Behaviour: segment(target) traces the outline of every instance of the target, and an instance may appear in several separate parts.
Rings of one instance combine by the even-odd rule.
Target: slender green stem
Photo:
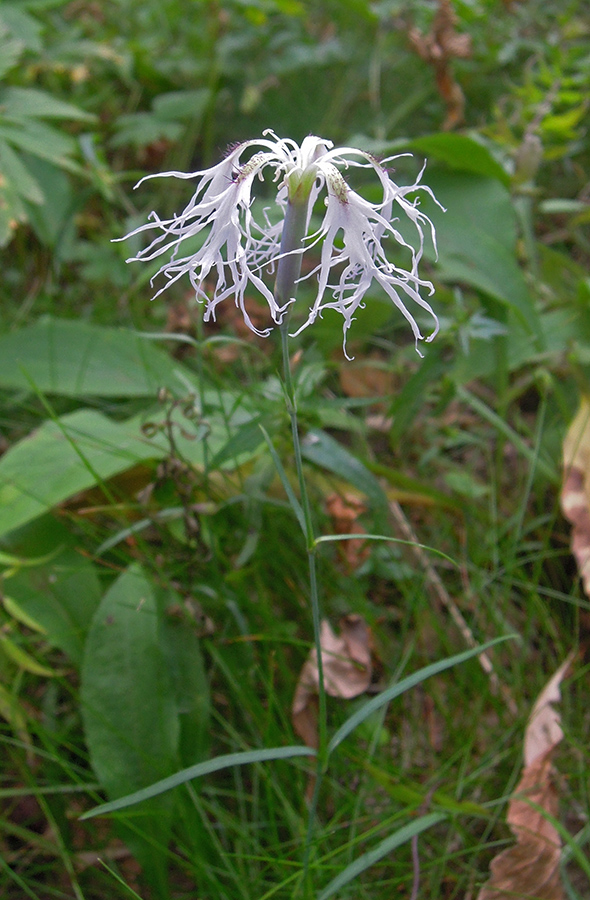
[[[310,598],[318,673],[318,754],[314,790],[309,810],[303,858],[303,883],[312,897],[313,887],[310,876],[309,866],[319,795],[323,776],[327,766],[327,710],[320,636],[321,622],[316,563],[317,546],[315,540],[310,501],[304,474],[297,411],[297,403],[290,362],[288,343],[288,327],[289,315],[287,311],[280,326],[285,395],[288,414],[290,418],[292,439],[303,519],[309,575]],[[275,300],[285,311],[295,295],[301,270],[303,241],[306,229],[311,188],[316,171],[312,168],[303,177],[299,176],[289,186],[289,196],[283,228],[281,247],[281,258],[278,265],[275,287]]]
[[[291,423],[292,440],[302,508],[304,515],[306,548],[307,552],[310,589],[310,598],[318,672],[318,749],[316,775],[313,795],[310,805],[303,860],[304,874],[304,883],[306,883],[318,801],[321,784],[327,761],[327,710],[320,637],[321,629],[321,619],[317,578],[316,561],[317,546],[316,546],[308,491],[304,475],[297,415],[297,408],[288,350],[288,325],[285,320],[280,327],[286,401]]]

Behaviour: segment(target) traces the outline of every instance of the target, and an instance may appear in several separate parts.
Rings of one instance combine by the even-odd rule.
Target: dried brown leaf
[[[559,797],[555,785],[555,772],[551,759],[554,750],[563,737],[559,714],[552,705],[560,700],[560,685],[572,662],[571,654],[549,681],[535,702],[525,732],[523,773],[508,807],[507,822],[516,837],[516,844],[496,856],[490,864],[491,877],[479,894],[477,900],[528,900],[565,900],[560,874],[561,837],[546,815],[557,818]]]
[[[449,130],[464,122],[465,97],[460,86],[454,77],[452,66],[452,58],[467,58],[471,56],[471,39],[469,35],[458,33],[455,27],[458,21],[450,0],[439,0],[438,7],[430,32],[424,35],[416,28],[410,29],[408,35],[409,41],[416,52],[434,68],[436,82],[438,90],[447,107],[447,115],[443,126],[443,130]]]
[[[535,702],[528,720],[524,742],[524,758],[525,770],[529,767],[540,757],[553,750],[561,740],[563,736],[560,714],[553,705],[561,700],[560,685],[568,671],[574,655],[570,654],[547,683]]]
[[[342,495],[335,493],[326,497],[326,509],[332,521],[333,527],[336,534],[355,534],[362,533],[366,530],[358,521],[359,516],[366,512],[367,507],[361,499],[353,494],[349,493]],[[370,552],[367,542],[360,538],[353,538],[338,544],[339,555],[344,561],[349,571],[354,571],[367,559]]]
[[[325,691],[331,696],[347,699],[355,697],[366,691],[371,681],[372,669],[370,642],[370,629],[362,617],[350,614],[340,620],[341,635],[336,636],[327,620],[322,621],[320,638]],[[295,731],[308,746],[317,748],[318,740],[316,714],[319,677],[316,651],[314,647],[303,667],[296,688],[292,706],[292,718]]]
[[[562,514],[572,523],[572,549],[583,584],[586,595],[590,597],[590,399],[583,396],[578,413],[572,422],[564,439],[563,453],[564,476],[561,497]]]
[[[374,355],[368,355],[363,362],[352,365],[342,366],[339,373],[340,384],[344,393],[349,397],[376,398],[387,398],[394,392],[395,384],[395,376],[386,360]],[[376,399],[375,406],[383,405]]]

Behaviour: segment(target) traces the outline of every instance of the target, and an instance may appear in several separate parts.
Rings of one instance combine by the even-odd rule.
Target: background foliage
[[[291,895],[299,883],[308,761],[279,759],[220,771],[109,818],[78,821],[98,800],[112,799],[220,754],[294,744],[290,707],[297,676],[312,642],[302,544],[260,425],[264,427],[292,477],[288,420],[283,410],[276,341],[251,340],[229,309],[216,327],[204,330],[184,285],[150,305],[149,272],[124,264],[134,245],[111,243],[155,210],[169,215],[186,202],[186,183],[150,181],[134,194],[131,186],[146,172],[199,169],[218,160],[228,144],[272,130],[300,141],[309,132],[384,155],[411,150],[419,159],[399,159],[396,178],[414,177],[422,157],[429,158],[426,179],[447,211],[423,204],[438,228],[438,257],[427,251],[443,331],[421,362],[389,305],[374,295],[351,330],[352,364],[342,359],[340,323],[326,315],[293,348],[308,473],[321,531],[334,531],[328,497],[352,494],[360,504],[355,529],[405,536],[392,512],[398,500],[417,539],[449,556],[435,563],[444,588],[438,594],[425,559],[385,542],[352,560],[327,543],[320,570],[326,617],[363,614],[372,628],[379,690],[422,666],[466,649],[449,611],[456,603],[478,642],[516,632],[521,644],[492,650],[500,692],[473,660],[419,686],[366,720],[330,763],[313,860],[314,891],[321,897],[346,866],[424,816],[429,826],[419,840],[421,897],[472,897],[508,832],[501,822],[505,802],[518,777],[523,729],[534,697],[568,651],[588,641],[590,605],[578,586],[558,502],[563,435],[588,384],[590,356],[589,25],[584,2],[471,0],[448,5],[416,0],[105,0],[4,0],[0,6],[0,558],[3,571],[0,617],[0,885],[5,898],[190,897]],[[572,678],[563,691],[562,818],[570,838],[562,869],[568,898],[588,896],[587,877],[569,862],[589,838],[587,667],[581,652]],[[414,898],[415,856],[408,840],[340,891]],[[334,729],[366,701],[330,704]],[[426,49],[445,9],[436,60]],[[199,340],[195,345],[168,338],[179,332]]]

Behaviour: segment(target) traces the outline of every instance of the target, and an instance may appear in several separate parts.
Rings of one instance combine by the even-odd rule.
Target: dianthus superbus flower
[[[165,259],[152,281],[162,274],[167,280],[156,296],[187,274],[198,300],[205,304],[204,320],[215,319],[216,306],[232,296],[250,330],[267,337],[271,329],[257,330],[248,315],[245,304],[246,293],[253,290],[267,302],[273,322],[280,325],[295,298],[297,284],[304,279],[313,280],[315,297],[305,320],[294,334],[308,327],[326,309],[335,309],[342,315],[345,353],[347,331],[373,282],[382,289],[409,322],[416,342],[424,338],[409,307],[415,304],[433,317],[433,331],[425,338],[429,342],[439,330],[437,317],[422,293],[433,294],[433,285],[419,276],[418,265],[423,254],[425,229],[429,232],[436,248],[434,226],[420,210],[415,194],[421,189],[433,196],[429,188],[420,184],[423,168],[414,184],[402,188],[393,182],[385,166],[391,159],[379,162],[368,153],[351,147],[333,148],[332,142],[313,136],[306,137],[301,145],[267,131],[264,137],[235,145],[219,164],[193,173],[170,172],[147,176],[136,185],[154,176],[197,180],[195,192],[183,212],[165,221],[152,211],[148,223],[132,231],[127,237],[145,232],[153,236],[150,244],[129,261]],[[374,170],[382,195],[378,203],[370,203],[348,185],[341,170],[353,166]],[[252,209],[254,180],[263,178],[268,169],[273,172],[279,216],[271,219],[268,208],[256,218]],[[406,270],[387,260],[384,245],[388,238],[407,249],[411,263]],[[408,218],[415,228],[416,240],[410,244],[395,226],[399,214]],[[325,207],[319,228],[311,228],[314,205],[323,194]],[[301,277],[302,256],[313,252],[317,265]],[[186,249],[188,240],[201,234],[200,249]]]

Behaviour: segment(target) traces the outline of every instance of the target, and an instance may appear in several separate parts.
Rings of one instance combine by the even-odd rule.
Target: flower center
[[[289,203],[295,205],[306,205],[309,199],[310,194],[318,172],[318,167],[312,163],[304,169],[295,166],[286,176],[285,181],[287,187]]]
[[[327,183],[329,188],[339,201],[340,203],[344,205],[348,204],[348,196],[349,188],[345,180],[337,168],[331,164],[327,164],[324,168]]]

